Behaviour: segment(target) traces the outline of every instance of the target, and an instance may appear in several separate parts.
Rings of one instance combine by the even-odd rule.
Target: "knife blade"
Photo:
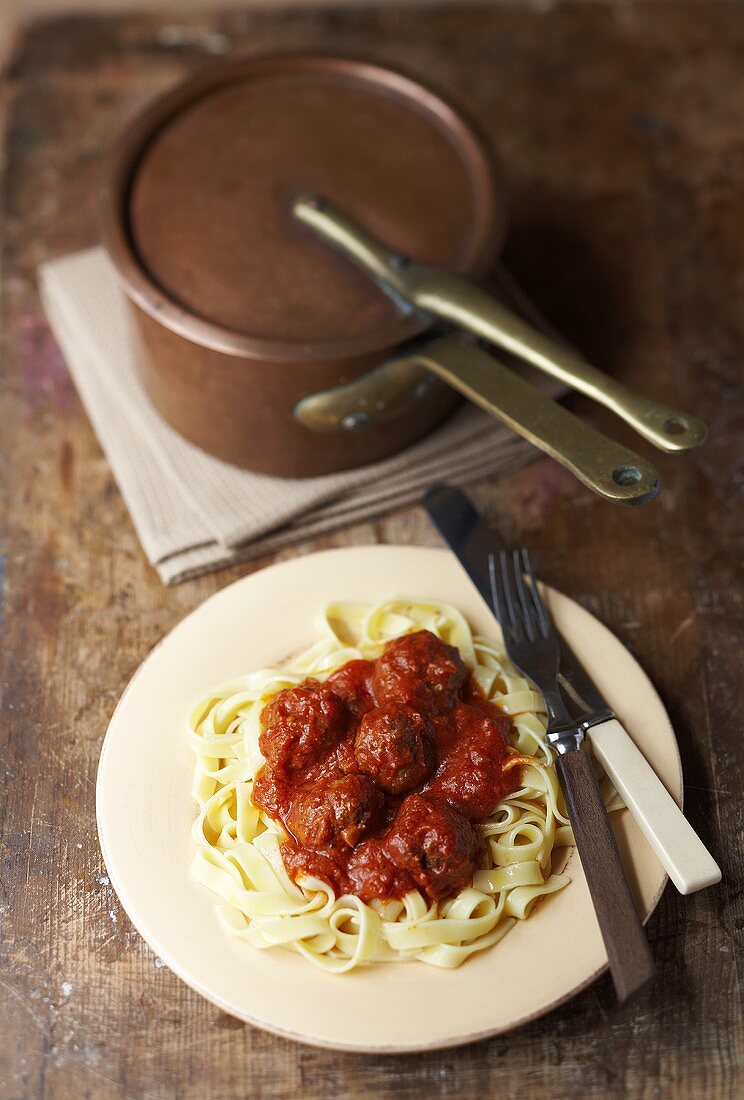
[[[488,526],[465,493],[456,487],[436,484],[426,493],[423,503],[431,519],[491,610],[496,615],[492,600],[488,564],[489,553],[497,554],[508,549],[494,530]],[[583,724],[588,726],[605,718],[615,716],[563,637],[559,634],[561,650],[559,681],[578,711]]]
[[[720,868],[626,730],[564,637],[559,633],[561,655],[559,681],[584,734],[589,736],[593,751],[624,800],[677,889],[684,895],[712,885],[721,880]],[[423,504],[437,529],[462,566],[493,613],[488,563],[489,553],[497,554],[506,548],[496,533],[489,527],[462,490],[448,485],[435,485],[425,495]]]

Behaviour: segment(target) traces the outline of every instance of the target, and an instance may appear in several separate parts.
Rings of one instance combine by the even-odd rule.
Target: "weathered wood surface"
[[[743,336],[744,16],[735,3],[580,4],[350,11],[197,17],[67,19],[34,25],[21,41],[6,81],[7,153],[4,170],[2,415],[4,562],[2,660],[0,940],[0,1098],[384,1096],[734,1096],[743,1090],[741,1005],[736,950],[743,928],[742,853],[741,590],[734,573],[737,528],[742,506],[740,360]],[[209,55],[234,50],[252,53],[301,47],[342,50],[399,64],[471,106],[508,164],[515,201],[508,260],[550,318],[602,365],[653,394],[698,412],[713,425],[709,444],[687,459],[659,459],[666,486],[655,503],[627,512],[595,500],[547,460],[474,494],[507,538],[523,536],[537,551],[545,578],[598,614],[638,656],[660,689],[674,720],[684,760],[687,812],[726,870],[722,887],[683,900],[669,887],[649,927],[660,970],[651,994],[618,1010],[607,977],[551,1017],[481,1045],[422,1057],[369,1058],[313,1051],[250,1029],[208,1005],[161,966],[130,926],[105,877],[95,834],[94,785],[98,752],[111,710],[129,676],[164,631],[215,589],[264,562],[165,590],[145,561],[115,485],[42,319],[33,285],[40,260],[95,242],[95,189],[101,154],[122,122],[150,97]],[[321,546],[375,541],[437,543],[423,512],[414,509],[287,552],[293,556]],[[609,417],[591,410],[597,422],[630,439]]]

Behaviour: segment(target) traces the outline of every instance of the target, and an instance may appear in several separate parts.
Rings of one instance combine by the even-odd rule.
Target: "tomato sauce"
[[[510,754],[505,738],[511,722],[499,709],[481,696],[457,650],[424,630],[391,641],[376,661],[351,661],[321,683],[311,679],[279,693],[264,707],[259,745],[267,761],[257,775],[252,800],[283,825],[287,837],[281,845],[285,864],[293,879],[304,873],[327,882],[339,894],[352,893],[364,900],[399,898],[416,889],[432,902],[456,892],[470,881],[477,858],[477,835],[472,825],[489,814],[500,799],[520,785],[520,769],[502,767]]]

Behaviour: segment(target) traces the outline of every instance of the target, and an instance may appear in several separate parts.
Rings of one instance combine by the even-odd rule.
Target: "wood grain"
[[[384,1097],[605,1096],[735,1097],[744,1089],[740,959],[744,925],[741,715],[742,588],[735,566],[742,514],[741,393],[744,144],[744,24],[738,4],[589,3],[277,12],[63,19],[30,26],[21,41],[5,80],[6,154],[2,185],[2,516],[4,547],[0,757],[5,777],[0,805],[0,1097],[86,1098]],[[653,677],[673,717],[684,763],[687,813],[725,871],[721,886],[684,899],[668,888],[649,926],[658,975],[648,995],[618,1008],[607,977],[550,1017],[478,1046],[419,1057],[369,1058],[312,1051],[255,1031],[221,1014],[163,969],[132,930],[105,878],[95,833],[94,786],[98,752],[109,716],[128,678],[161,635],[208,594],[265,561],[169,589],[160,585],[138,546],[129,518],[40,313],[33,280],[40,260],[96,242],[95,195],[101,155],[120,126],[151,96],[222,50],[256,54],[304,47],[342,51],[401,66],[469,106],[509,167],[514,215],[506,258],[551,321],[599,365],[662,400],[689,408],[710,421],[710,442],[688,458],[658,457],[664,485],[658,500],[629,512],[595,499],[548,460],[476,490],[473,497],[506,539],[531,546],[546,582],[576,597],[620,636]],[[413,509],[283,553],[281,558],[340,543],[439,541],[421,510]],[[628,444],[639,445],[609,414],[576,400],[571,407]]]
[[[609,961],[611,974],[620,1004],[639,993],[652,978],[654,971],[653,956],[639,916],[589,755],[581,751],[571,751],[557,757],[557,769],[573,829],[577,848],[589,887]]]

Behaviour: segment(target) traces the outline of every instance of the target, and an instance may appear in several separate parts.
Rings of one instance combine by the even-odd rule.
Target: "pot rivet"
[[[370,417],[368,413],[358,412],[357,413],[349,414],[344,417],[341,422],[343,428],[350,431],[368,426],[370,422]]]

